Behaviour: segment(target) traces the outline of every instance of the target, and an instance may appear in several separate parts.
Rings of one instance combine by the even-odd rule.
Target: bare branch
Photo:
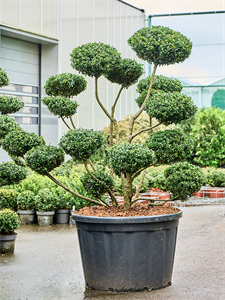
[[[106,184],[97,178],[92,174],[88,168],[87,164],[88,163],[84,162],[85,168],[89,175],[95,180],[101,183],[106,187],[109,194],[111,196],[112,202],[113,205],[118,206],[118,203],[113,192],[112,191]],[[108,203],[107,206],[109,206]]]
[[[76,129],[76,128],[71,116],[70,115],[70,120],[73,128]]]
[[[115,122],[114,118],[112,118],[103,105],[100,100],[98,94],[98,79],[99,78],[95,77],[95,93],[96,99],[99,105],[102,109],[103,111],[110,120],[114,123],[115,123]]]
[[[71,129],[64,119],[65,118],[61,117],[62,120],[69,130],[70,129]]]
[[[47,178],[48,177],[54,182],[61,187],[65,189],[65,190],[78,197],[89,202],[99,205],[103,205],[103,204],[98,201],[96,201],[94,200],[81,195],[73,191],[68,188],[63,184],[60,182],[49,173],[46,173]],[[108,206],[105,203],[104,204],[104,206]]]
[[[146,99],[148,99],[150,95],[152,88],[155,75],[157,67],[157,65],[154,65],[153,73],[152,74],[150,83],[146,97],[140,108],[137,113],[133,116],[131,117],[129,129],[128,140],[129,144],[131,141],[132,134],[133,132],[134,122],[143,111],[145,106]]]
[[[131,136],[130,141],[132,141],[134,137],[135,137],[143,132],[151,130],[154,128],[155,128],[162,124],[160,121],[159,123],[154,126],[147,128],[143,129]]]

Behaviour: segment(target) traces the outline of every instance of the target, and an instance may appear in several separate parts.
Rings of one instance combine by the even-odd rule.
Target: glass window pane
[[[32,117],[18,117],[14,116],[15,121],[20,124],[38,124],[38,118]]]
[[[26,113],[33,114],[38,114],[38,107],[24,107],[20,109],[19,112],[20,113],[25,113],[28,114]]]

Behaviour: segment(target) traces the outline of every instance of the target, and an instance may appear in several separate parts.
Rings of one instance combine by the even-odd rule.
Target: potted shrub
[[[20,223],[19,220],[18,214],[7,208],[0,211],[0,254],[11,254],[14,252],[15,244],[15,240],[17,235],[18,234],[13,231],[18,228],[19,228]]]
[[[21,223],[21,225],[26,225],[33,224],[36,220],[35,201],[34,203],[35,194],[31,191],[27,190],[20,193],[17,198],[17,212],[19,215]]]
[[[29,149],[18,149],[17,144],[23,143],[22,136],[14,130],[6,135],[2,142],[3,148],[10,153],[25,158],[25,162],[31,169],[48,178],[73,195],[93,204],[76,212],[73,216],[77,226],[85,278],[88,287],[100,290],[131,291],[160,288],[170,285],[171,281],[178,222],[183,213],[175,208],[170,208],[149,198],[148,206],[136,202],[147,199],[139,196],[147,168],[154,165],[167,164],[176,164],[165,174],[167,190],[172,191],[174,201],[178,199],[184,201],[202,186],[203,176],[200,168],[187,163],[184,165],[179,162],[188,159],[193,150],[192,140],[178,129],[152,132],[158,126],[176,124],[193,116],[197,110],[191,98],[181,93],[182,85],[178,80],[155,75],[158,66],[167,65],[183,62],[191,53],[192,43],[182,34],[167,27],[155,26],[151,28],[143,28],[137,32],[127,41],[139,58],[154,64],[152,75],[138,83],[139,98],[135,100],[139,106],[138,111],[131,116],[126,139],[120,142],[115,111],[122,91],[135,84],[143,73],[143,66],[134,60],[122,58],[116,48],[100,43],[89,43],[73,49],[71,56],[71,64],[74,69],[86,76],[93,77],[95,82],[95,95],[98,103],[110,122],[110,134],[105,152],[105,158],[110,168],[110,176],[96,167],[91,158],[105,143],[102,132],[89,129],[75,128],[72,117],[78,106],[72,98],[84,90],[87,84],[78,75],[62,74],[53,76],[48,79],[45,86],[47,97],[42,99],[52,113],[59,116],[69,129],[60,139],[59,147],[41,144]],[[51,171],[64,162],[64,153],[70,155],[74,161],[82,162],[87,172],[83,182],[93,196],[84,196],[54,177]],[[98,94],[98,84],[101,76],[121,86],[109,112],[105,107]],[[119,206],[113,190],[114,183],[112,179],[116,174],[121,180],[125,204]],[[134,133],[133,129],[138,117],[145,111],[149,117],[149,126]],[[143,144],[135,143],[135,138],[145,131],[150,134]],[[133,194],[133,182],[140,174],[140,179]],[[103,195],[107,191],[111,201],[106,201]],[[159,123],[152,125],[152,118],[156,118]],[[192,177],[190,173],[198,174]]]
[[[7,208],[13,210],[15,210],[16,209],[17,201],[16,201],[18,194],[15,190],[11,189],[1,188],[0,191],[0,210],[3,209]]]
[[[34,199],[37,217],[38,217],[38,224],[41,226],[49,226],[53,224],[53,215],[55,214],[56,204],[55,198],[52,192],[47,188],[40,190]]]

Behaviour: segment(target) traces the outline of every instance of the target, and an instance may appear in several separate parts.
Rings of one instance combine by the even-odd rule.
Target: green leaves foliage
[[[217,167],[225,165],[225,111],[218,108],[212,108],[204,108],[198,111],[190,125],[189,123],[190,130],[188,130],[191,137],[194,141],[195,149],[195,153],[194,162],[202,166],[206,166]],[[182,124],[182,128],[188,123],[188,122]]]
[[[62,96],[50,97],[45,97],[40,100],[47,106],[51,113],[52,113],[56,116],[63,117],[67,117],[72,116],[76,113],[78,105],[79,104],[75,101],[71,100],[68,98]]]
[[[181,162],[167,168],[164,172],[166,179],[166,186],[167,190],[171,192],[172,196],[171,195],[172,200],[179,200],[184,201],[188,199],[186,198],[193,196],[193,194],[201,189],[204,180],[204,176],[203,173],[200,168],[191,164],[187,162]]]
[[[6,72],[0,67],[0,87],[3,87],[9,85],[9,79]]]
[[[192,154],[194,146],[193,147],[193,142],[189,137],[185,135],[178,129],[169,129],[171,130],[159,131],[154,133],[146,140],[146,144],[148,148],[154,151],[157,161],[157,163],[162,164],[170,164],[179,161],[184,160]]]
[[[220,108],[224,110],[225,110],[225,89],[217,89],[213,94],[211,101],[211,106],[213,107]]]
[[[43,137],[39,137],[34,133],[30,133],[24,130],[20,129],[18,130],[14,130],[6,135],[4,139],[2,141],[2,148],[6,151],[7,151],[10,156],[23,157],[25,153],[34,147],[41,145],[45,144],[44,143]]]
[[[165,92],[181,92],[183,88],[181,82],[177,79],[173,78],[169,78],[165,76],[161,75],[155,75],[154,81],[153,84],[152,89],[157,90],[161,90]],[[138,83],[137,88],[137,92],[140,93],[147,91],[150,84],[151,78],[153,76],[149,76],[145,78],[140,80]]]
[[[206,179],[207,183],[211,186],[216,187],[225,187],[225,175],[224,171],[223,171],[219,169],[215,169],[217,170],[212,170],[208,172],[207,171]]]
[[[56,208],[56,200],[53,193],[47,188],[41,190],[37,193],[39,194],[35,196],[34,200],[36,209],[41,212],[48,211],[54,211]]]
[[[62,147],[66,154],[68,154],[76,160],[81,161],[85,161],[91,157],[94,154],[98,148],[100,148],[103,142],[103,136],[101,131],[95,131],[91,129],[84,129],[80,128],[80,129],[69,130],[60,140],[60,144],[59,142],[60,147]]]
[[[7,208],[10,209],[15,209],[17,202],[17,200],[16,202],[18,194],[15,190],[11,189],[7,189],[1,188],[0,191],[0,210],[3,209]]]
[[[78,47],[74,48],[71,54],[71,66],[78,71],[83,74],[92,77],[99,77],[103,74],[107,74],[110,70],[115,68],[120,62],[120,53],[113,47],[109,45],[99,42],[99,43],[96,42],[92,43],[88,43]]]
[[[142,75],[144,71],[142,65],[137,63],[135,60],[129,59],[121,59],[120,64],[116,65],[115,69],[111,69],[105,74],[105,78],[107,78],[110,82],[119,84],[126,88],[127,88],[136,83],[141,75]]]
[[[36,147],[27,152],[25,156],[25,160],[28,166],[39,174],[43,175],[51,171],[62,164],[64,160],[64,153],[62,149],[57,147],[57,146],[48,145],[44,145],[42,146]]]
[[[0,163],[0,186],[9,185],[18,183],[22,180],[26,178],[27,172],[24,168],[15,164],[11,162]]]
[[[35,209],[35,203],[34,201],[35,195],[32,191],[28,190],[26,190],[19,194],[16,200],[17,202],[17,208],[21,210],[31,210]]]
[[[99,198],[104,194],[107,192],[107,188],[108,188],[112,189],[114,185],[114,182],[111,176],[104,172],[100,170],[99,170],[95,172],[90,172],[100,181],[97,181],[93,178],[92,178],[90,174],[85,174],[81,177],[81,181],[86,191],[87,191],[94,196],[94,197]]]
[[[87,83],[87,81],[81,76],[70,73],[62,73],[62,74],[50,76],[46,81],[46,83],[44,87],[45,89],[46,94],[50,96],[58,96],[69,97],[76,96],[86,89]]]
[[[15,97],[9,96],[0,96],[0,111],[2,114],[3,115],[14,113],[20,110],[24,105],[24,103],[22,101]]]
[[[15,129],[20,129],[20,126],[16,123],[12,117],[5,115],[1,115],[0,118],[0,139],[4,138],[9,132]]]
[[[154,117],[160,122],[166,125],[175,124],[179,123],[183,120],[185,120],[189,118],[195,114],[197,110],[196,106],[191,99],[192,98],[177,92],[170,93],[166,93],[162,91],[152,90],[150,97],[146,100],[145,109],[150,117]]]
[[[5,210],[0,211],[0,234],[9,234],[13,233],[15,229],[18,229],[20,225],[20,221],[19,217],[16,212],[11,211],[13,210],[7,209],[3,209]]]
[[[150,63],[152,62],[156,65],[168,65],[177,63],[182,62],[191,55],[192,44],[188,38],[177,31],[175,31],[167,27],[159,26],[152,26],[151,28],[147,27],[141,29],[136,32],[128,39],[128,43],[135,52],[138,57]]]
[[[109,163],[111,164],[116,175],[120,176],[121,173],[126,173],[133,174],[139,170],[139,169],[147,167],[151,165],[155,160],[154,152],[146,147],[142,145],[135,144],[131,143],[131,144],[122,143],[119,145],[115,145],[111,148],[109,150]]]

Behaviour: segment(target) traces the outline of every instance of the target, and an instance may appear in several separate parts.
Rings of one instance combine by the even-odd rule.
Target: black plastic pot
[[[165,287],[171,284],[173,266],[176,242],[177,231],[179,220],[182,216],[182,211],[174,214],[157,216],[141,217],[94,217],[75,215],[71,216],[76,222],[77,229],[86,285],[90,288],[108,291],[135,291],[148,289],[156,289]]]
[[[60,224],[64,224],[69,223],[70,217],[70,209],[57,209],[55,212],[54,219],[54,223]]]

